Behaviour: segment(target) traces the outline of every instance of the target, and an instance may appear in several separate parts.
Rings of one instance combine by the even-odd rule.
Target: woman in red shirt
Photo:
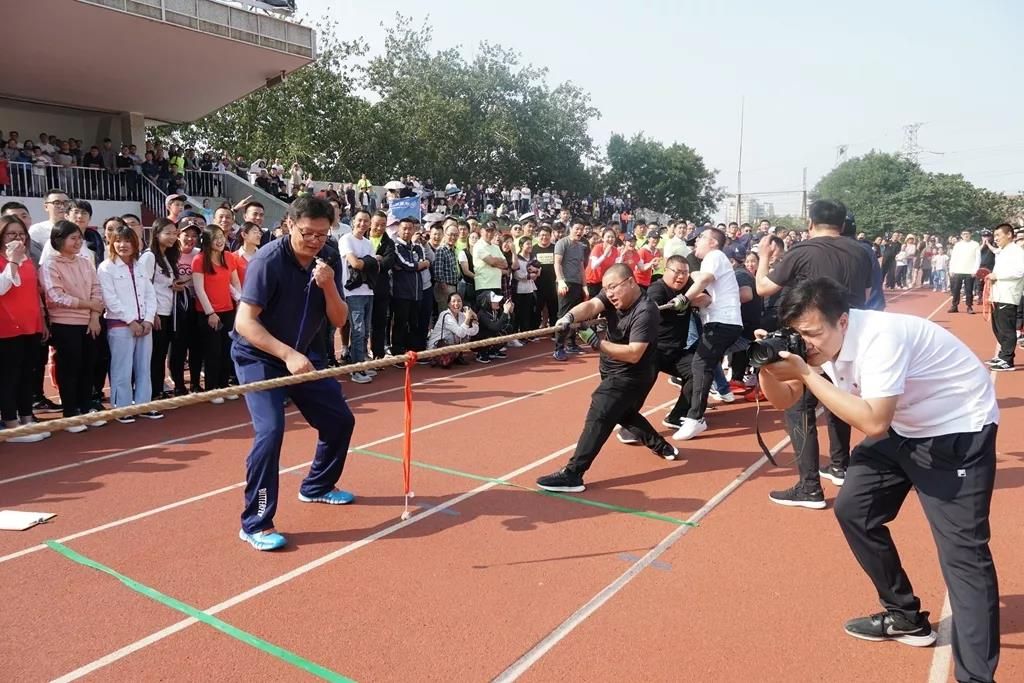
[[[590,298],[596,297],[601,290],[603,276],[609,267],[615,263],[619,256],[619,249],[615,246],[617,237],[615,231],[610,228],[605,228],[601,238],[601,242],[593,247],[588,256],[584,274],[586,287]]]
[[[233,327],[235,314],[235,301],[239,298],[241,289],[237,256],[225,249],[228,240],[220,226],[205,226],[200,240],[200,253],[193,259],[192,268],[197,309],[200,313],[200,324],[203,340],[206,391],[229,386],[231,363],[229,334]],[[225,399],[212,399],[212,403],[221,404]]]
[[[49,337],[44,322],[37,271],[28,255],[28,229],[18,217],[9,215],[0,218],[0,356],[8,370],[0,384],[0,415],[6,428],[12,428],[36,421],[32,411],[35,377],[39,374],[38,365],[40,344]],[[35,435],[11,438],[8,442],[17,443],[37,442],[49,437],[49,432]]]

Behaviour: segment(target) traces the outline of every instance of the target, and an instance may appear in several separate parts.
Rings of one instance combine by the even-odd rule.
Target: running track
[[[343,486],[358,493],[357,504],[339,508],[299,504],[294,497],[316,436],[293,415],[282,458],[282,497],[277,521],[292,543],[286,552],[260,555],[236,539],[244,461],[250,439],[243,402],[183,409],[156,423],[112,424],[84,435],[60,434],[35,446],[0,445],[1,507],[56,512],[53,523],[0,536],[1,668],[3,680],[313,680],[312,667],[321,678],[358,681],[617,680],[669,681],[832,680],[936,682],[950,680],[948,646],[925,649],[857,641],[841,633],[844,619],[878,610],[872,591],[844,543],[831,513],[775,507],[766,493],[793,483],[794,470],[764,467],[753,437],[753,404],[722,406],[709,413],[709,432],[686,445],[681,463],[665,463],[642,449],[610,441],[588,476],[588,491],[575,498],[550,496],[521,488],[564,463],[578,435],[597,369],[593,354],[561,364],[550,362],[548,342],[517,350],[506,362],[444,371],[415,369],[414,516],[401,523],[401,370],[387,370],[372,385],[343,384],[358,420]],[[1003,411],[992,540],[1003,594],[1001,680],[1024,680],[1024,554],[1019,551],[1019,510],[1024,502],[1023,377],[1003,373],[995,384]],[[931,537],[913,495],[892,528],[916,589],[937,624],[945,598]],[[942,295],[914,291],[895,298],[889,309],[934,317],[988,359],[995,343],[982,316],[947,315]],[[660,380],[645,406],[658,425],[675,391]],[[761,415],[766,442],[778,446],[785,438],[775,410]],[[118,571],[131,585],[75,561],[75,557]],[[792,462],[791,450],[782,449],[780,462]]]

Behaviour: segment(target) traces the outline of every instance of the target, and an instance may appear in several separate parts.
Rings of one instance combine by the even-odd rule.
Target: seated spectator
[[[433,349],[456,345],[469,341],[479,332],[479,326],[475,313],[470,309],[464,309],[462,298],[456,291],[449,295],[447,308],[442,311],[428,338],[428,349]],[[435,359],[431,364],[446,368],[450,367],[453,363],[466,364],[461,352],[442,356]]]

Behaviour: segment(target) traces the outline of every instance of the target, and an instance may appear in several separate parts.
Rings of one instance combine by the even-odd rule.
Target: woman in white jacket
[[[428,338],[428,348],[432,349],[464,343],[472,339],[479,331],[479,326],[475,313],[470,309],[464,309],[462,297],[456,292],[452,292],[448,298],[448,306],[440,314],[437,321]],[[436,358],[433,364],[446,368],[450,367],[454,361],[465,365],[462,353],[441,356]]]
[[[139,262],[140,247],[137,235],[129,227],[121,226],[116,229],[108,248],[108,259],[101,264],[98,270],[98,277],[106,309],[104,316],[107,322],[111,359],[110,376],[112,403],[114,408],[149,402],[152,396],[150,366],[153,347],[153,328],[157,310],[157,298],[153,283]],[[150,419],[163,418],[162,414],[154,411],[141,415]],[[120,423],[133,423],[134,417],[117,418]],[[132,391],[133,373],[136,385]]]

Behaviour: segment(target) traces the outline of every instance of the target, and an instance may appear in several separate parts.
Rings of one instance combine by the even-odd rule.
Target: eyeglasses
[[[612,292],[617,290],[625,283],[633,279],[632,277],[628,277],[614,284],[607,285],[603,288],[607,292]]]
[[[303,240],[309,242],[326,242],[328,238],[328,233],[309,232],[297,231]]]
[[[47,204],[57,206],[67,206],[71,202],[67,200],[53,200],[44,203]]]
[[[669,267],[664,270],[668,273],[673,273],[679,276],[689,276],[689,270],[678,269]]]

